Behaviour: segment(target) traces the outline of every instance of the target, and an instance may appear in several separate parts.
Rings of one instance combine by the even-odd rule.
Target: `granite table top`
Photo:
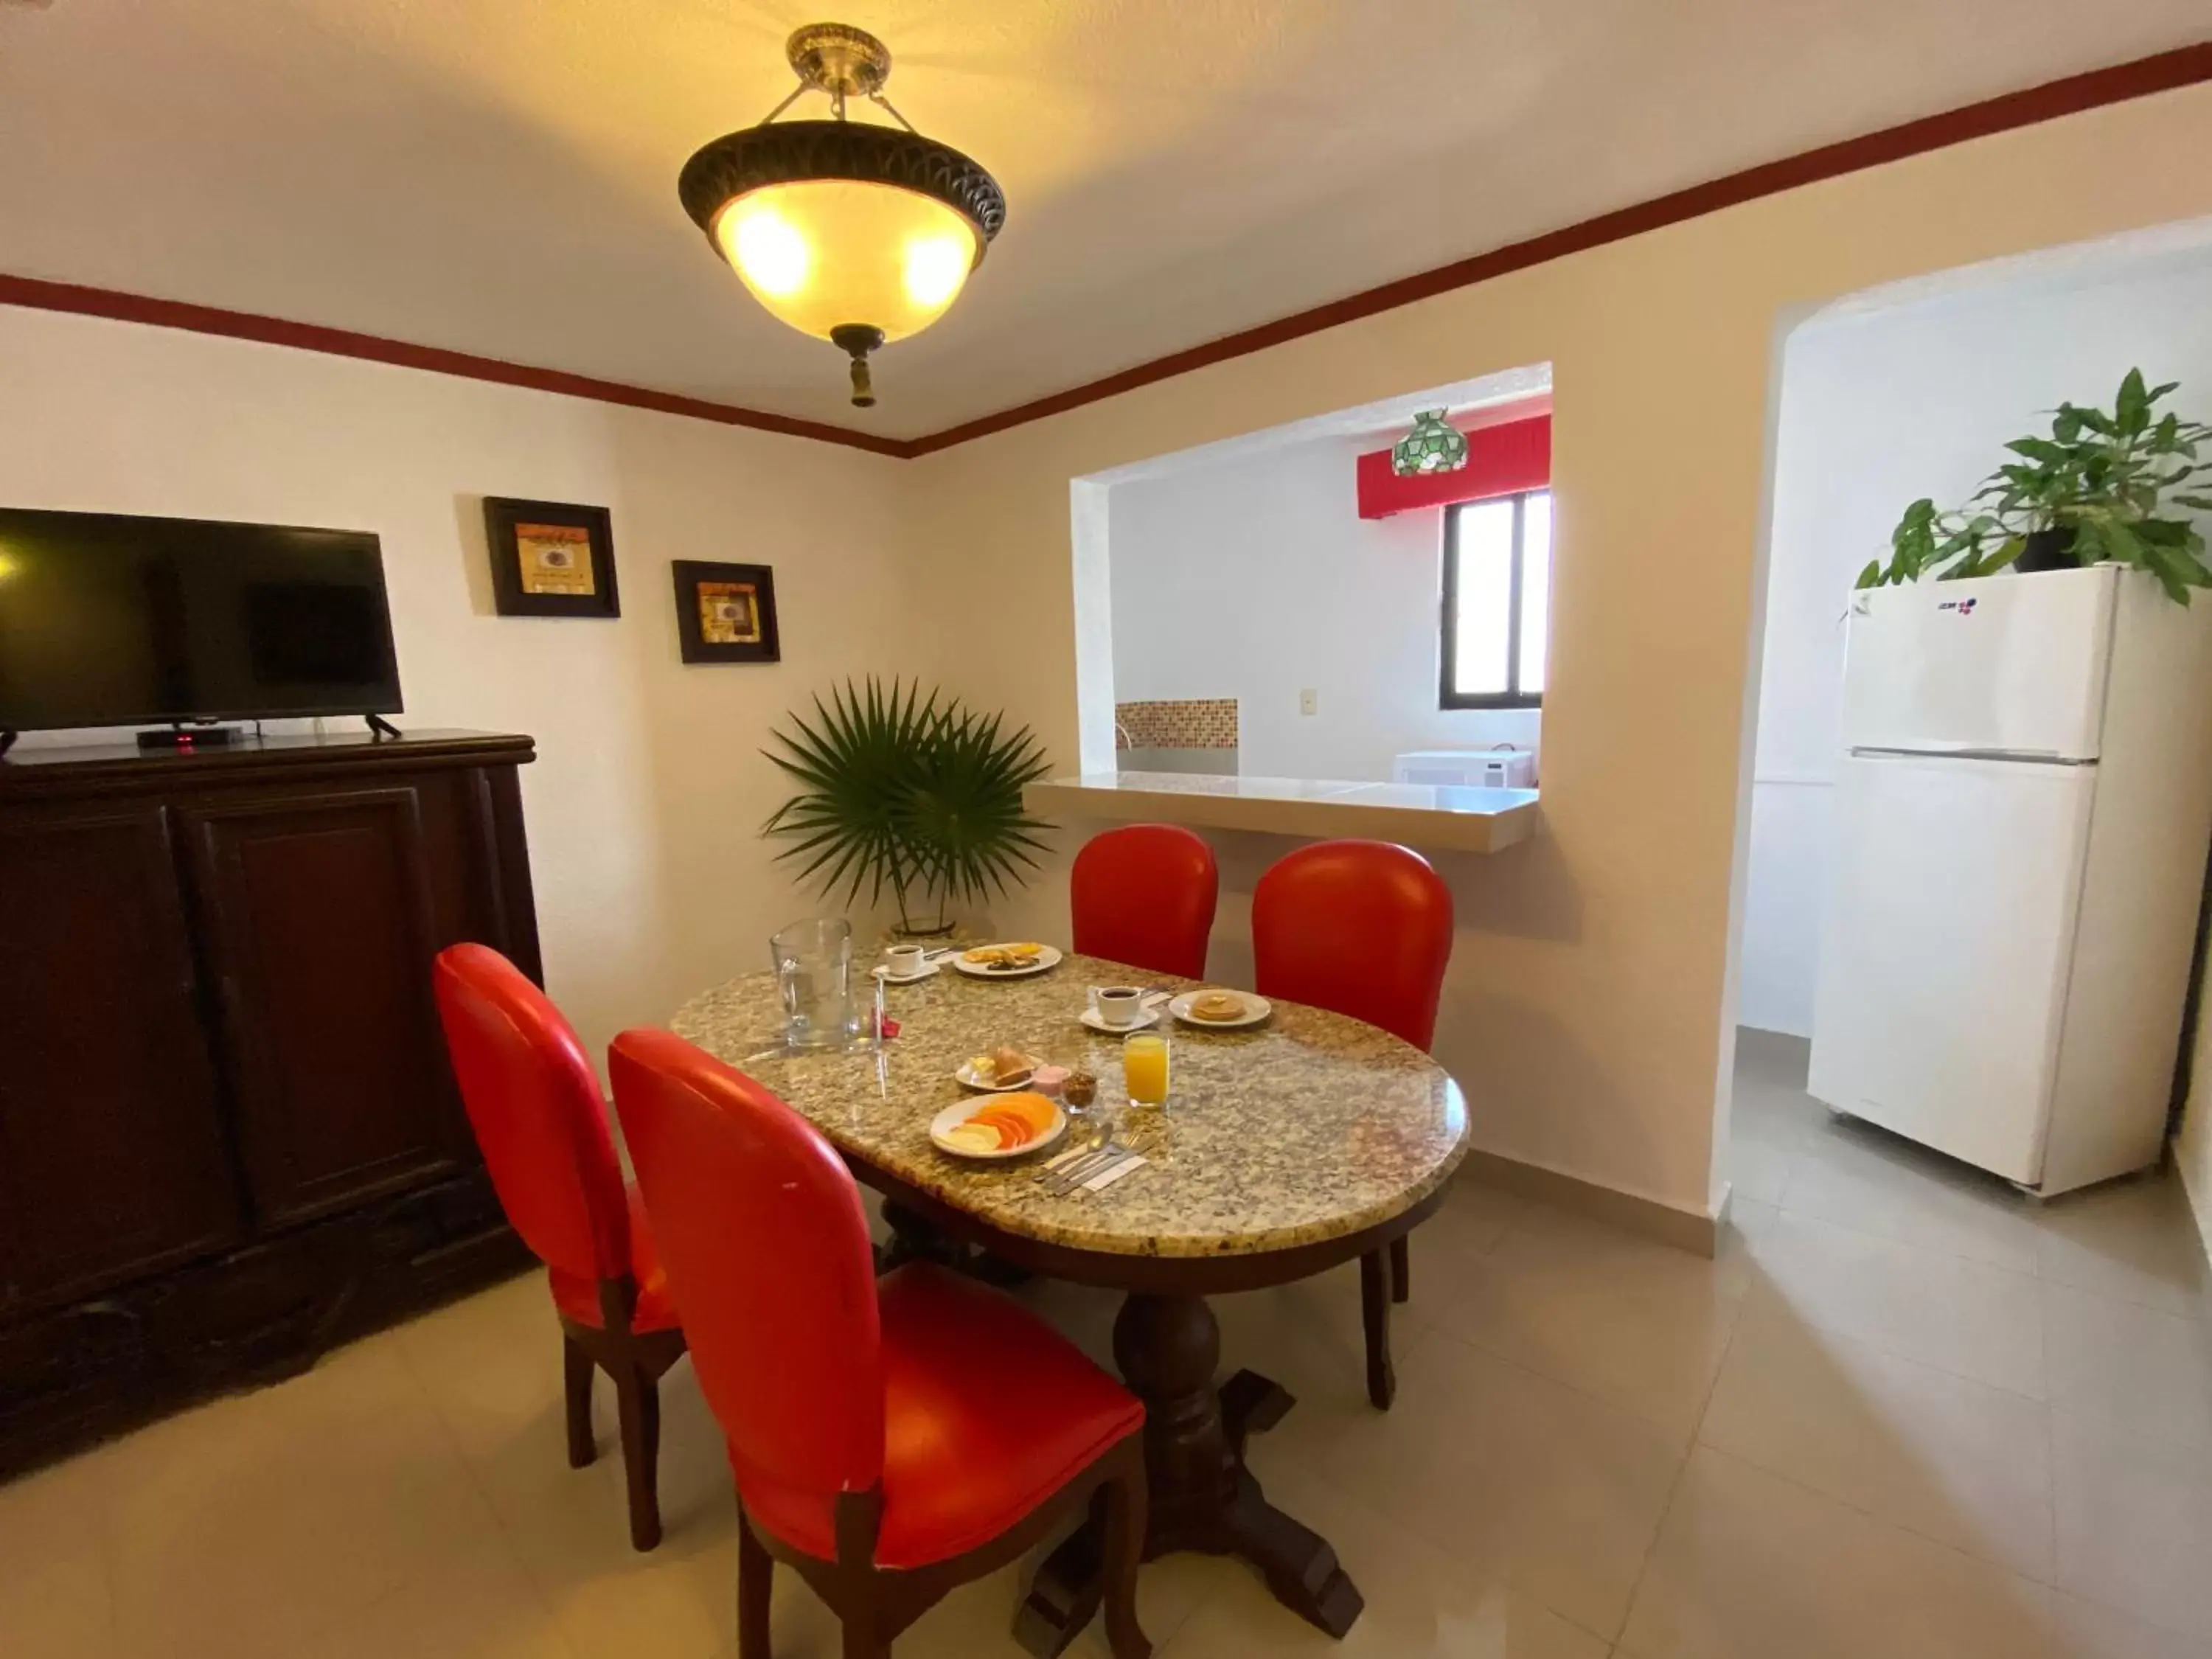
[[[1167,1257],[1257,1255],[1348,1237],[1391,1219],[1429,1197],[1450,1176],[1468,1149],[1467,1111],[1459,1086],[1424,1053],[1380,1030],[1342,1015],[1277,1000],[1265,1025],[1239,1032],[1197,1030],[1162,1017],[1171,1042],[1170,1097],[1165,1112],[1129,1105],[1122,1083],[1118,1037],[1096,1034],[1079,1022],[1090,985],[1121,983],[1188,989],[1200,984],[1074,954],[1036,977],[984,981],[944,968],[933,978],[886,988],[886,1010],[900,1033],[879,1047],[848,1054],[793,1055],[781,1048],[781,1016],[773,974],[741,977],[696,997],[673,1018],[672,1030],[773,1089],[848,1153],[1006,1232],[1080,1250]],[[1097,1193],[1055,1197],[1036,1176],[1032,1160],[970,1164],[939,1151],[927,1136],[932,1116],[968,1093],[951,1075],[963,1060],[1002,1045],[1095,1073],[1099,1085],[1093,1112],[1109,1124],[1152,1131],[1152,1163]]]

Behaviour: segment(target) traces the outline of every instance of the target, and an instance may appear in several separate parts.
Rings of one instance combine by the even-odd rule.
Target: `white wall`
[[[1887,557],[1887,538],[1905,506],[1922,495],[1958,505],[2002,459],[2005,441],[2049,429],[2043,412],[2063,400],[2108,404],[2124,374],[2139,365],[2154,381],[2180,380],[2172,408],[2212,419],[2212,251],[2185,247],[2093,259],[2057,274],[2036,274],[1908,304],[1808,323],[1790,338],[1783,373],[1740,1012],[1746,1024],[1809,1036],[1837,756],[1844,604],[1856,574],[1870,557]]]
[[[521,777],[549,986],[595,1052],[623,1024],[662,1022],[696,989],[765,964],[766,933],[817,905],[793,893],[756,831],[781,791],[760,749],[769,722],[834,677],[902,669],[911,629],[896,462],[817,443],[357,362],[127,325],[0,307],[0,501],[18,506],[234,519],[374,530],[381,535],[408,726],[509,730],[535,736],[540,757]],[[599,503],[611,508],[623,615],[616,621],[497,617],[493,612],[479,498],[488,494]],[[781,665],[683,666],[677,654],[670,560],[737,558],[775,568],[783,655]]]
[[[1355,459],[1389,441],[1372,434],[1295,441],[1252,455],[1113,483],[1107,488],[1112,601],[1114,694],[1117,700],[1235,696],[1240,701],[1240,771],[1248,775],[1388,781],[1395,753],[1414,749],[1484,746],[1504,740],[1536,746],[1537,711],[1448,711],[1438,708],[1442,509],[1411,512],[1371,521],[1358,516]],[[1317,691],[1317,714],[1300,715],[1299,692]]]

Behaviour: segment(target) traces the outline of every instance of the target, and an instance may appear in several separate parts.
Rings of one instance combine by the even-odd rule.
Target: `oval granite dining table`
[[[671,1022],[675,1031],[773,1089],[829,1137],[860,1179],[945,1235],[1036,1273],[1127,1292],[1114,1328],[1113,1351],[1126,1382],[1145,1401],[1149,1506],[1146,1559],[1183,1550],[1238,1555],[1259,1568],[1278,1599],[1333,1636],[1348,1631],[1364,1603],[1327,1541],[1267,1502],[1243,1457],[1246,1436],[1273,1426],[1293,1403],[1285,1390],[1248,1370],[1216,1387],[1220,1335],[1207,1297],[1295,1281],[1356,1258],[1377,1267],[1382,1250],[1436,1209],[1468,1145],[1466,1106],[1456,1084],[1424,1053],[1362,1021],[1280,1000],[1266,1024],[1243,1031],[1172,1030],[1171,1088],[1165,1112],[1127,1104],[1115,1037],[1080,1024],[1088,985],[1128,982],[1186,989],[1194,983],[1073,954],[1035,977],[981,980],[953,971],[885,990],[895,1038],[855,1053],[797,1055],[779,1047],[782,1017],[774,975],[747,975],[695,997]],[[930,1118],[966,1093],[951,1075],[962,1060],[1005,1044],[1093,1072],[1099,1084],[1093,1111],[1106,1123],[1146,1127],[1150,1164],[1097,1193],[1056,1194],[1030,1161],[978,1164],[941,1153],[928,1137]],[[1097,1609],[1097,1536],[1085,1528],[1045,1564],[1017,1620],[1017,1636],[1042,1659],[1060,1651]]]

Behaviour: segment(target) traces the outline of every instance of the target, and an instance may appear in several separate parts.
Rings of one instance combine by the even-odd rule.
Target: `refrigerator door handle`
[[[1846,751],[1850,757],[1870,759],[1894,758],[2092,767],[2097,763],[2095,757],[2063,755],[2051,750],[2013,750],[1976,748],[1911,748],[1869,745],[1853,748]]]

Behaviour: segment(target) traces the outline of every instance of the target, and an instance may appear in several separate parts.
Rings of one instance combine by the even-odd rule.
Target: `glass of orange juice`
[[[1168,1101],[1170,1074],[1170,1046],[1166,1036],[1157,1032],[1140,1032],[1126,1037],[1121,1047],[1127,1094],[1132,1105],[1164,1107]]]

